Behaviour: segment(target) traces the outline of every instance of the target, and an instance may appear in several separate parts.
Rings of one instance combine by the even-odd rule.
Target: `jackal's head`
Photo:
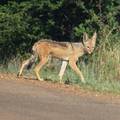
[[[83,37],[83,41],[84,47],[86,52],[90,54],[92,53],[95,47],[97,34],[96,31],[90,39],[87,34],[88,33],[84,33]]]

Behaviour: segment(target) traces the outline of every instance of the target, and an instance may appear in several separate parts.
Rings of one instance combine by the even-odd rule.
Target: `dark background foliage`
[[[120,35],[120,1],[118,0],[0,0],[0,60],[1,62],[9,60],[20,55],[21,56],[31,51],[31,47],[34,43],[35,42],[42,38],[49,38],[58,41],[78,41],[82,40],[82,36],[83,32],[87,32],[90,35],[92,35],[94,31],[98,31],[98,45],[99,45],[101,41],[106,42],[101,39],[109,37],[109,33],[112,35],[113,39],[110,39],[109,42],[112,45],[119,41]]]

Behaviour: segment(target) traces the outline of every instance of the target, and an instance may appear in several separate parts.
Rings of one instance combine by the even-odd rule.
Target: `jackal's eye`
[[[88,49],[91,49],[89,48],[91,47],[87,46]]]

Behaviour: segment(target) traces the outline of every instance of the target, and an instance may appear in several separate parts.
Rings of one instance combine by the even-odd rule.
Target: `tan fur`
[[[62,79],[64,73],[68,62],[69,62],[70,67],[78,74],[81,79],[81,81],[85,83],[85,81],[82,73],[78,68],[76,64],[77,61],[79,57],[83,56],[86,53],[91,54],[93,51],[95,46],[96,40],[96,32],[95,32],[91,39],[89,39],[87,33],[84,33],[83,38],[83,43],[81,42],[71,42],[73,43],[65,42],[58,42],[46,39],[43,39],[37,42],[33,45],[32,49],[34,53],[34,55],[38,56],[38,57],[40,60],[40,62],[36,65],[34,70],[36,75],[39,81],[40,80],[44,80],[40,77],[39,72],[41,69],[47,62],[50,56],[51,57],[55,57],[59,59],[63,60],[63,61],[60,72],[59,73],[60,79]],[[23,62],[22,66],[18,75],[19,76],[21,75],[23,70],[26,65],[30,65],[29,64],[32,59],[29,59],[24,62]]]

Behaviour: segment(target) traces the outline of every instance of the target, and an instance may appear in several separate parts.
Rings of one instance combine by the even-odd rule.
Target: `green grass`
[[[68,66],[67,65],[67,69],[65,72],[63,79],[64,83],[70,84],[73,85],[79,85],[84,89],[101,92],[107,92],[120,94],[120,45],[118,44],[111,47],[111,48],[107,46],[102,46],[100,50],[98,52],[94,52],[94,54],[89,56],[87,60],[85,60],[85,58],[84,56],[84,60],[80,60],[78,63],[78,66],[81,70],[82,71],[86,81],[86,84],[82,84],[79,78],[73,70]],[[59,82],[59,79],[58,75],[60,68],[60,61],[53,61],[53,65],[48,67],[49,66],[45,66],[44,69],[41,70],[41,77],[42,77],[47,80],[54,82]],[[13,73],[17,73],[19,68],[18,66],[19,66],[17,62],[10,62],[7,67],[6,67],[2,65],[0,67],[0,72],[6,72]],[[24,71],[24,73],[28,75],[30,74],[34,75],[33,71],[31,70],[29,71]],[[82,62],[84,61],[88,61],[86,62]]]
[[[88,66],[84,65],[82,65],[81,64],[81,69],[85,77],[86,83],[86,84],[81,83],[81,82],[79,78],[73,70],[68,66],[63,78],[63,81],[68,84],[74,85],[78,85],[84,89],[90,90],[91,91],[95,91],[99,92],[120,94],[120,81],[114,80],[103,80],[98,78],[97,80],[96,75],[96,73],[94,73],[94,69],[93,68],[89,68],[89,64]],[[52,68],[52,69],[48,67],[44,67],[41,72],[41,76],[45,79],[54,83],[59,81],[58,73],[59,73],[60,66],[59,66]],[[17,75],[18,69],[19,68],[17,64],[10,64],[9,63],[8,68],[6,68],[2,66],[0,68],[0,72],[16,73]],[[35,75],[34,74],[32,70],[28,71],[25,70],[24,73],[25,74],[29,76],[29,74]],[[80,68],[80,65],[78,65],[79,66]]]

